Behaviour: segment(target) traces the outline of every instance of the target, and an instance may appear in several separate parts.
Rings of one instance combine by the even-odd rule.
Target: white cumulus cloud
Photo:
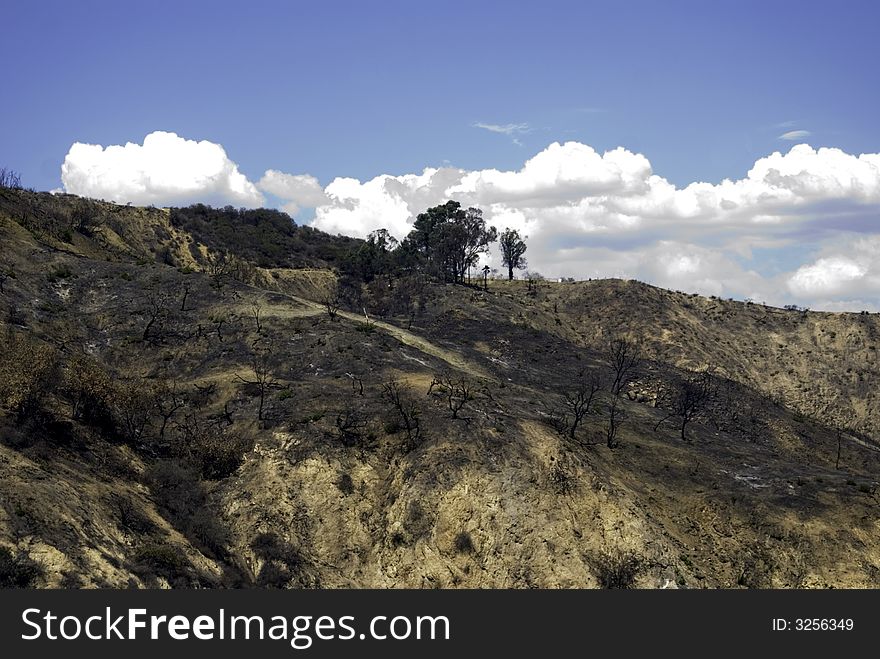
[[[526,162],[521,170],[514,172],[491,169],[471,172],[465,175],[460,184],[450,189],[450,194],[466,197],[480,204],[518,201],[536,205],[545,205],[597,196],[605,193],[628,194],[647,191],[647,180],[651,173],[650,163],[644,156],[619,148],[601,155],[588,146],[575,141],[564,144],[554,143]]]
[[[289,215],[294,215],[303,207],[314,208],[327,202],[328,198],[316,177],[307,174],[293,175],[270,169],[265,172],[263,176],[257,184],[260,190],[274,195],[285,200],[283,208]]]
[[[867,272],[867,268],[846,257],[836,257],[822,258],[811,264],[800,267],[789,280],[789,285],[793,292],[802,296],[817,294],[839,293],[845,286],[863,278]]]
[[[264,203],[264,197],[230,159],[221,145],[208,141],[187,140],[171,132],[156,131],[145,136],[143,144],[129,144],[104,146],[77,142],[72,145],[62,165],[62,183],[66,192],[83,196],[107,199],[122,203],[172,205],[200,202],[222,205],[229,204],[256,208]]]
[[[851,299],[860,303],[862,308],[866,308],[863,299],[873,299],[874,308],[880,295],[880,234],[846,239],[825,247],[817,259],[800,267],[787,280],[788,289],[800,299],[842,300]]]
[[[446,201],[446,189],[460,181],[463,171],[453,168],[426,168],[422,174],[397,176],[383,175],[364,182],[351,178],[335,178],[324,190],[330,202],[316,208],[316,216],[311,225],[328,232],[363,237],[375,229],[386,228],[397,237],[402,239],[409,233],[415,215],[430,207]]]

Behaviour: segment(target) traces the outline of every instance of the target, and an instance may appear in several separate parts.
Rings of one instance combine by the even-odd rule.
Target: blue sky
[[[600,155],[618,147],[647,158],[651,170],[681,191],[694,181],[740,180],[761,159],[804,142],[816,150],[831,146],[851,156],[880,153],[880,128],[877,124],[880,5],[873,2],[503,2],[149,2],[8,2],[0,51],[5,66],[0,127],[1,164],[21,171],[24,184],[40,189],[62,188],[61,166],[75,142],[100,145],[143,144],[146,135],[159,130],[221,146],[240,174],[260,188],[261,202],[293,209],[301,221],[316,217],[300,190],[283,199],[258,183],[268,170],[315,178],[322,189],[343,176],[365,184],[380,175],[421,175],[425,167],[516,172],[555,142],[587,144]],[[858,275],[858,287],[829,284],[812,295],[777,278],[853,252],[854,246],[834,248],[846,236],[871,254],[878,227],[876,199],[858,190],[858,223],[809,217],[811,230],[759,231],[760,240],[731,247],[738,234],[753,233],[754,225],[738,226],[704,239],[681,224],[664,234],[665,223],[639,216],[640,230],[649,224],[654,244],[727,250],[722,255],[765,280],[757,294],[789,300],[801,297],[823,305],[877,305],[880,282],[873,270]],[[490,214],[535,233],[537,264],[549,273],[559,260],[549,247],[566,240],[583,250],[567,268],[579,275],[605,274],[586,264],[621,264],[621,274],[674,284],[638,261],[651,258],[631,232],[606,260],[592,251],[595,235],[613,232],[609,225],[568,217],[562,225],[539,211],[546,203],[523,207],[472,191]],[[358,234],[370,224],[361,217],[332,220],[318,209],[324,228]],[[720,293],[745,297],[751,284],[716,273],[705,280],[721,284]],[[406,207],[443,196],[444,190],[402,196]],[[556,203],[575,207],[583,198],[561,196]],[[862,272],[840,263],[828,272]],[[352,203],[331,188],[327,198]],[[824,222],[832,227],[816,237],[815,226]],[[364,188],[351,193],[366,207]],[[590,158],[571,166],[588,167]]]

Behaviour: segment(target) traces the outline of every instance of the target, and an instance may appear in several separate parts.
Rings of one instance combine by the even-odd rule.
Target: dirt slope
[[[57,239],[34,228],[50,220],[29,215],[35,204],[5,197],[0,207],[0,267],[11,273],[0,296],[0,333],[9,356],[23,341],[55,351],[59,370],[42,395],[39,414],[21,420],[8,405],[0,414],[0,546],[40,567],[36,585],[124,586],[405,587],[877,587],[880,583],[875,341],[877,316],[805,313],[689,296],[621,280],[542,285],[532,294],[520,283],[493,283],[489,291],[434,285],[424,314],[414,319],[378,318],[344,310],[331,319],[320,302],[334,280],[330,271],[257,269],[242,282],[182,264],[168,266],[162,248],[189,250],[191,236],[170,232],[160,209],[118,209],[119,231]],[[580,372],[605,374],[603,345],[614,334],[640,341],[646,358],[622,403],[624,418],[617,449],[603,446],[609,397],[603,393],[573,440],[548,423]],[[171,382],[183,401],[165,426],[155,401],[135,434],[84,420],[64,384],[77,360],[88,358],[129,397],[113,400],[113,413],[131,412],[135,394]],[[689,370],[711,364],[719,371],[726,396],[712,416],[694,421],[684,442],[673,425],[654,426],[668,411],[644,393],[655,387],[675,388]],[[382,388],[396,379],[418,412],[421,436],[409,438]],[[470,379],[471,391],[455,419],[443,390],[428,385],[442,374]],[[265,354],[270,373],[261,416],[254,364]],[[200,453],[225,459],[232,444],[243,447],[230,468],[217,472]],[[846,421],[838,465],[836,423]]]

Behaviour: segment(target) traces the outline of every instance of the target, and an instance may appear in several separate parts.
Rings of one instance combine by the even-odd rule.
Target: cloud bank
[[[451,198],[483,209],[486,218],[500,229],[511,226],[529,235],[529,262],[547,276],[601,277],[616,276],[637,278],[666,287],[722,296],[748,297],[774,304],[795,303],[830,309],[880,309],[880,237],[869,234],[880,234],[880,154],[851,155],[834,148],[815,149],[804,143],[757,160],[743,178],[712,183],[696,182],[680,189],[654,172],[647,157],[620,147],[601,154],[583,143],[553,143],[514,171],[426,168],[421,174],[385,175],[363,182],[352,179],[336,179],[325,188],[329,202],[317,207],[314,226],[330,232],[361,236],[378,227],[387,227],[400,238],[406,234],[416,213]]]
[[[552,143],[513,171],[490,169],[468,171],[452,167],[426,168],[420,173],[377,176],[366,181],[338,177],[322,188],[315,176],[267,170],[256,184],[248,181],[217,143],[188,141],[172,133],[152,133],[141,145],[109,146],[73,144],[61,173],[66,191],[125,202],[167,204],[197,201],[252,206],[263,204],[263,192],[279,198],[281,207],[293,214],[304,208],[314,208],[313,226],[329,232],[363,237],[376,228],[387,228],[400,239],[407,234],[417,213],[451,198],[483,209],[486,219],[500,229],[515,228],[528,236],[528,259],[533,268],[548,276],[637,278],[664,287],[727,297],[750,298],[774,304],[793,303],[832,310],[880,310],[880,154],[853,155],[834,148],[815,148],[803,143],[759,159],[742,178],[714,183],[696,182],[680,189],[655,172],[646,156],[620,147],[601,153],[580,142]],[[491,256],[490,266],[500,267],[498,253]]]

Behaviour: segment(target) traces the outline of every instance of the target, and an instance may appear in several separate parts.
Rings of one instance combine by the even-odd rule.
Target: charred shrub
[[[427,512],[419,501],[411,501],[408,505],[403,525],[405,530],[409,535],[413,542],[429,535],[433,527],[433,521],[429,513]]]
[[[189,415],[179,425],[179,440],[172,453],[184,459],[196,469],[202,477],[208,480],[220,480],[233,474],[243,462],[245,455],[253,449],[255,439],[249,432],[224,425],[219,419],[207,420],[197,415]]]
[[[15,554],[9,549],[5,547],[0,547],[0,588],[32,588],[43,574],[42,568],[27,555]]]
[[[142,576],[161,576],[170,580],[174,579],[186,571],[187,564],[181,553],[180,549],[170,544],[151,543],[140,547],[134,554],[132,558],[134,571]]]
[[[116,509],[119,525],[124,529],[134,534],[141,536],[149,534],[157,530],[156,526],[149,518],[136,504],[132,498],[125,496],[118,496],[114,495],[110,505]]]
[[[339,477],[336,483],[337,488],[345,495],[351,495],[355,490],[353,479],[348,473],[342,473]]]
[[[176,460],[161,460],[152,466],[146,475],[154,500],[171,523],[192,542],[213,556],[219,558],[226,556],[227,539],[225,530],[213,513],[210,507],[207,494],[196,470]]]
[[[594,573],[601,588],[608,589],[628,589],[633,587],[636,578],[644,569],[643,561],[637,556],[631,553],[617,551],[613,552],[603,552],[593,556],[591,562]]]
[[[55,383],[58,364],[56,351],[50,346],[33,342],[13,332],[0,339],[0,352],[4,357],[0,362],[0,408],[6,408],[19,422],[26,422],[39,415]]]
[[[576,480],[569,469],[568,469],[559,461],[555,461],[549,472],[548,478],[550,487],[553,492],[560,495],[570,495],[576,488]]]
[[[471,535],[466,531],[462,531],[457,534],[454,540],[454,547],[456,552],[460,554],[470,554],[475,553],[475,547]]]
[[[308,562],[296,548],[272,532],[265,532],[256,536],[250,546],[255,555],[263,561],[262,565],[256,579],[257,586],[267,588],[304,587],[317,587],[316,581],[309,576]]]

